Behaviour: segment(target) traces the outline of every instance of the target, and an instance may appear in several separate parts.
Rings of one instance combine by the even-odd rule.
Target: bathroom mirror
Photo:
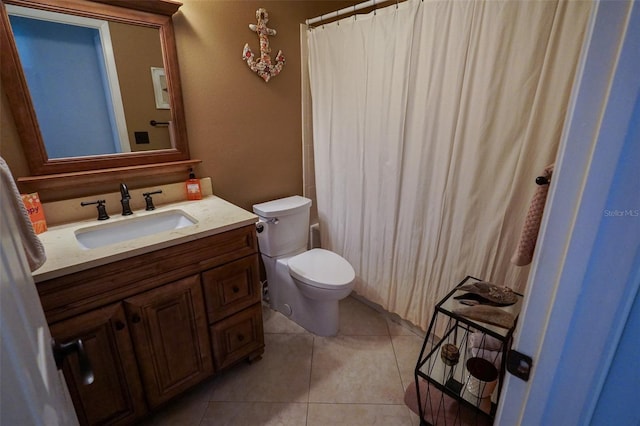
[[[4,0],[0,14],[1,67],[3,88],[8,100],[32,175],[49,175],[122,168],[138,168],[153,164],[156,171],[161,169],[158,165],[189,160],[188,147],[172,17],[182,3],[169,0],[143,0],[132,2],[116,0]],[[45,127],[50,125],[44,121],[66,120],[80,113],[70,113],[66,108],[44,107],[34,102],[38,96],[34,86],[33,97],[29,86],[30,82],[23,71],[16,40],[23,37],[14,35],[6,8],[28,8],[43,15],[68,16],[71,20],[84,19],[107,22],[113,39],[113,57],[121,56],[115,87],[122,90],[106,96],[108,105],[121,98],[121,107],[142,96],[136,92],[142,84],[150,90],[151,98],[145,100],[146,108],[137,121],[126,115],[127,128],[114,126],[117,145],[113,150],[87,154],[80,149],[90,144],[90,132],[76,138],[69,134],[62,139],[70,139],[67,147],[56,154],[43,135]],[[131,74],[124,70],[122,64],[130,64],[140,61],[139,68],[145,69],[141,80],[131,80]],[[46,77],[48,66],[36,66],[39,75]],[[44,119],[42,113],[55,108],[53,119]],[[117,45],[127,44],[130,51],[123,53],[117,50]],[[117,117],[105,117],[106,122],[118,122]],[[166,141],[153,145],[149,139]],[[80,62],[71,57],[67,62]]]

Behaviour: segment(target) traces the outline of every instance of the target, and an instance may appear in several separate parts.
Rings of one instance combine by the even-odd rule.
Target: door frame
[[[599,1],[594,3],[549,194],[548,206],[542,222],[538,244],[525,294],[525,302],[513,348],[534,358],[531,376],[527,382],[510,375],[505,378],[505,391],[499,405],[495,425],[506,425],[571,424],[588,424],[596,404],[638,286],[633,274],[639,268],[635,260],[639,244],[632,232],[640,222],[632,222],[627,236],[623,230],[615,241],[603,246],[599,237],[605,223],[608,196],[621,185],[630,187],[636,183],[621,183],[617,168],[640,88],[637,70],[640,66],[637,41],[640,37],[640,7],[631,0],[619,1]],[[615,255],[615,268],[599,256]],[[604,274],[609,282],[594,283],[593,279]]]

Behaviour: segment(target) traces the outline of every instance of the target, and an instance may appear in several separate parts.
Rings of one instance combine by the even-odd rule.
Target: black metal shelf
[[[415,383],[419,414],[422,425],[455,424],[491,425],[493,421],[500,396],[505,369],[507,352],[511,344],[513,333],[522,304],[522,295],[516,293],[517,301],[514,305],[499,307],[514,316],[514,324],[509,329],[464,317],[454,311],[465,306],[454,297],[467,292],[460,290],[461,286],[482,280],[468,275],[437,304],[415,368]],[[498,373],[497,388],[490,396],[482,397],[487,384],[470,375],[466,366],[470,358],[480,358],[491,363]],[[444,360],[441,356],[443,345],[455,345],[459,353],[459,361]],[[488,394],[491,388],[486,388]]]

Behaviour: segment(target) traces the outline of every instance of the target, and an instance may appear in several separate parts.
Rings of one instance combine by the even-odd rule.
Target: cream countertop
[[[106,221],[97,221],[95,218],[51,227],[39,236],[45,248],[47,259],[43,266],[33,272],[34,282],[39,282],[157,250],[235,229],[257,222],[257,216],[218,197],[210,195],[201,200],[176,202],[157,207],[154,211],[134,210],[134,215],[128,216],[114,215]],[[75,238],[75,230],[105,223],[114,223],[170,210],[181,210],[198,221],[196,224],[175,230],[160,232],[156,234],[92,249],[82,249]]]

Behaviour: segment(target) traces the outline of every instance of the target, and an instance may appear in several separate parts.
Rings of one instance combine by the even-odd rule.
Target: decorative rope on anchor
[[[249,28],[258,34],[260,42],[260,58],[256,60],[254,54],[251,50],[248,43],[245,44],[243,51],[243,58],[251,70],[255,72],[267,82],[270,78],[278,75],[281,71],[285,63],[285,58],[280,49],[275,59],[275,64],[272,64],[270,55],[271,49],[270,49],[268,36],[272,36],[276,35],[276,30],[267,27],[268,17],[267,11],[263,8],[259,8],[256,12],[257,24],[249,24]]]

